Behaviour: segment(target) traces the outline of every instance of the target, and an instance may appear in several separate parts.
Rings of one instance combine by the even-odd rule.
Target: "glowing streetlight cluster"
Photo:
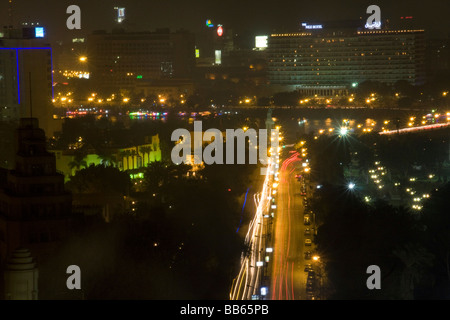
[[[375,166],[376,167],[369,170],[370,177],[376,185],[379,190],[383,189],[384,188],[383,179],[383,175],[384,177],[387,173],[387,171],[385,167],[381,166],[381,165],[380,161],[376,161],[374,164]]]

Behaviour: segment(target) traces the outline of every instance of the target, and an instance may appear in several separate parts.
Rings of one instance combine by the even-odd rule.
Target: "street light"
[[[355,184],[351,182],[352,183],[349,183],[348,187],[351,191],[352,190],[357,186]]]
[[[340,130],[340,134],[344,136],[346,136],[348,133],[348,128],[346,127],[341,127]]]
[[[259,290],[261,291],[261,296],[266,296],[268,292],[268,288],[267,287],[263,287]]]

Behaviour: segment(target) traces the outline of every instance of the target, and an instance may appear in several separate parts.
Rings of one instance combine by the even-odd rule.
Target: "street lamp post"
[[[314,257],[313,255],[313,260],[318,270],[317,277],[318,275],[319,281],[319,287],[320,285],[319,294],[319,298],[322,299],[323,297],[323,276],[322,263],[320,259],[320,256],[316,255]]]

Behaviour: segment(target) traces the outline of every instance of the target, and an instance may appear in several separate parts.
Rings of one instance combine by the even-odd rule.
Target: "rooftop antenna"
[[[13,15],[13,1],[11,0],[7,0],[9,1],[8,12],[9,22],[9,26],[11,26],[11,28],[14,24]]]
[[[34,117],[33,116],[32,111],[32,85],[31,76],[31,72],[29,72],[29,92],[30,108],[30,118]]]

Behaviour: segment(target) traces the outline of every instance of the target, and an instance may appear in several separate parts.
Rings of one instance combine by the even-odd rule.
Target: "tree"
[[[410,300],[414,299],[414,290],[418,284],[420,284],[423,279],[427,269],[433,265],[434,256],[422,246],[408,243],[405,246],[397,248],[393,251],[394,255],[401,260],[405,268],[400,280],[400,287],[401,299]]]
[[[86,155],[85,154],[83,151],[77,150],[75,153],[74,159],[69,163],[69,166],[71,170],[75,169],[80,170],[81,167],[85,168],[87,167],[87,163],[84,159]]]
[[[115,167],[117,162],[116,156],[110,151],[105,149],[97,152],[99,157],[101,160],[101,164],[105,165],[106,166],[111,166]]]
[[[150,193],[157,193],[164,192],[170,189],[173,185],[178,183],[186,177],[187,173],[191,168],[191,166],[184,164],[176,165],[172,163],[167,162],[155,161],[156,162],[149,163],[147,167],[144,172],[144,188]]]
[[[122,164],[124,171],[126,167],[128,171],[130,169],[129,164],[129,157],[131,156],[131,152],[128,150],[124,150],[126,151],[121,151],[119,154],[119,158],[121,159],[123,164]]]
[[[373,206],[368,206],[354,193],[342,188],[325,185],[318,193],[318,197],[313,200],[313,208],[323,223],[319,226],[316,240],[318,253],[325,264],[325,270],[334,292],[330,298],[343,299],[402,299],[409,298],[413,295],[414,289],[422,280],[420,273],[428,267],[430,254],[418,245],[421,233],[420,225],[407,209],[393,207],[382,201],[378,201]],[[374,264],[380,267],[382,271],[383,290],[368,291],[366,285],[367,276],[366,271],[367,267]]]
[[[280,106],[297,106],[301,97],[300,93],[296,91],[291,91],[293,92],[279,92],[274,94],[273,99],[275,105]]]
[[[144,156],[144,159],[143,160],[145,164],[145,156],[147,156],[147,163],[150,163],[150,154],[153,150],[154,149],[150,146],[151,147],[140,147],[140,154],[141,152]]]
[[[437,191],[433,192],[430,199],[424,203],[422,216],[421,219],[426,228],[425,232],[427,249],[434,254],[436,260],[432,272],[436,279],[437,286],[436,290],[446,297],[450,296],[450,209],[450,203],[448,200],[450,196],[450,183],[448,183]]]
[[[350,163],[350,144],[347,139],[335,135],[333,136],[321,136],[317,139],[309,139],[308,146],[309,150],[308,152],[311,156],[311,176],[317,181],[321,183],[329,182],[330,183],[343,183],[344,173],[343,169]]]
[[[103,165],[91,165],[89,167],[79,171],[73,176],[67,184],[67,188],[74,193],[99,193],[108,194],[117,193],[124,195],[128,193],[131,185],[130,177],[127,173],[123,172],[116,168]]]

